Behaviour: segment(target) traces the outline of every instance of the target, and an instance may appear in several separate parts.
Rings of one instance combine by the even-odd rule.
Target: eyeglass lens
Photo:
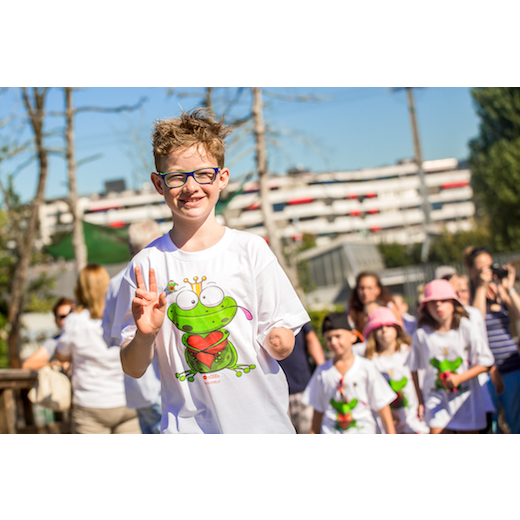
[[[216,173],[214,169],[202,169],[192,173],[197,183],[202,184],[208,184],[213,182],[216,177]],[[188,174],[184,173],[175,173],[175,172],[165,176],[165,181],[168,186],[174,188],[183,186],[187,181]]]

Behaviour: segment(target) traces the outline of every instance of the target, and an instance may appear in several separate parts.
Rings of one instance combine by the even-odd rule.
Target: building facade
[[[280,237],[290,240],[298,240],[304,233],[315,235],[319,247],[339,238],[377,242],[418,243],[424,241],[422,200],[417,166],[412,162],[405,162],[397,165],[352,171],[317,173],[299,171],[269,178],[270,200],[273,206],[273,216]],[[431,207],[432,233],[439,232],[446,228],[451,232],[470,229],[475,211],[470,184],[471,172],[455,159],[443,159],[423,163]],[[86,222],[111,227],[124,227],[134,222],[147,219],[157,220],[164,232],[172,228],[171,213],[161,197],[148,182],[138,191],[128,190],[81,198],[79,203]],[[228,226],[265,236],[258,183],[250,180],[243,187],[243,192],[232,199],[219,219]],[[55,233],[71,230],[72,218],[68,206],[64,200],[48,200],[40,209],[41,234],[43,245],[50,244]],[[227,190],[228,197],[242,186],[237,182],[231,182]]]

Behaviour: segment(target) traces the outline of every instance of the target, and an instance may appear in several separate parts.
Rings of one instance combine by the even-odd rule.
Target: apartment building
[[[315,235],[319,245],[325,245],[338,237],[347,238],[353,241],[362,240],[416,243],[424,241],[422,199],[420,192],[420,181],[416,164],[411,161],[391,166],[353,171],[322,173],[296,172],[281,176],[272,177],[269,182],[275,220],[280,236],[296,240],[304,233]],[[475,210],[472,200],[473,193],[470,186],[471,172],[454,158],[424,162],[424,169],[431,207],[432,233],[440,232],[445,228],[452,232],[470,229]],[[262,235],[266,234],[262,217],[258,184],[251,181],[244,186],[244,192],[231,201],[225,213],[227,225]]]
[[[319,246],[323,246],[338,238],[378,242],[382,240],[404,243],[415,243],[424,241],[422,201],[418,171],[416,164],[408,160],[397,165],[351,171],[317,173],[302,171],[292,171],[284,175],[274,175],[269,178],[270,198],[274,212],[273,216],[280,237],[296,241],[305,233],[315,235]],[[470,228],[475,211],[470,184],[471,172],[455,159],[443,159],[425,162],[424,167],[431,206],[432,232],[439,232],[446,228],[452,232]],[[106,190],[105,194],[82,197],[79,202],[85,221],[102,226],[125,227],[133,222],[148,219],[157,220],[165,233],[171,228],[171,213],[161,197],[148,182],[138,191],[126,190],[121,182],[117,191]],[[243,192],[232,199],[219,219],[228,226],[265,236],[258,183],[250,180],[243,187]],[[45,245],[50,244],[55,233],[70,230],[72,217],[64,200],[49,200],[41,207],[40,214],[42,240]],[[230,196],[242,186],[239,182],[231,182],[224,195]],[[107,182],[107,188],[118,186]]]

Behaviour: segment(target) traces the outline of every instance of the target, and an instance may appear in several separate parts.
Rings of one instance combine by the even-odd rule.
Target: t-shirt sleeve
[[[407,362],[408,366],[413,373],[420,369],[424,369],[428,368],[428,350],[427,345],[425,341],[425,336],[422,329],[417,329],[414,334],[411,347]]]
[[[75,327],[76,317],[73,313],[65,319],[62,333],[57,340],[55,351],[56,351],[65,356],[72,356],[72,346],[74,342],[75,334]]]
[[[116,345],[118,340],[113,339],[111,335],[114,321],[117,299],[121,283],[121,277],[118,273],[110,282],[105,299],[105,307],[102,318],[103,338],[108,347]]]
[[[132,312],[132,301],[135,295],[136,287],[135,280],[133,276],[134,270],[131,263],[125,273],[122,280],[117,298],[111,332],[111,337],[121,345],[134,338],[137,330]],[[148,285],[148,273],[142,269],[143,277]]]
[[[393,391],[381,373],[376,368],[370,361],[367,369],[368,377],[368,396],[370,408],[375,411],[378,412],[386,406],[393,402],[397,398],[397,394]]]
[[[42,346],[48,353],[51,358],[54,356],[57,347],[58,341],[58,337],[53,337],[55,338],[50,338],[45,341]]]
[[[256,277],[256,286],[258,298],[258,322],[257,339],[261,346],[264,347],[266,337],[273,328],[284,327],[293,330],[295,336],[299,332],[304,324],[310,321],[309,317],[288,278],[274,257],[273,260],[266,265]]]
[[[478,330],[471,325],[470,321],[462,318],[460,326],[462,328],[468,343],[469,348],[468,359],[471,365],[473,366],[477,365],[487,367],[492,367],[495,361],[494,357],[489,347],[482,337]]]
[[[328,405],[324,392],[323,379],[322,370],[318,367],[311,378],[302,396],[302,403],[312,407],[317,411],[323,413],[326,409]]]

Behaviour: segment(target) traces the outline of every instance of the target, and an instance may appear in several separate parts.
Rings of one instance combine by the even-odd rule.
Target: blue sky
[[[277,142],[269,146],[269,167],[272,172],[282,174],[292,167],[300,165],[313,171],[347,170],[388,165],[413,155],[413,149],[409,116],[405,92],[392,92],[391,88],[337,87],[265,87],[265,121]],[[177,87],[172,96],[167,96],[167,87],[89,87],[75,93],[76,107],[89,106],[115,107],[125,104],[133,105],[143,97],[148,98],[141,109],[131,114],[80,113],[76,120],[77,161],[94,156],[99,157],[81,166],[78,171],[78,186],[80,195],[103,191],[105,181],[125,178],[128,187],[137,187],[147,180],[152,167],[149,139],[152,120],[177,116],[181,105],[186,111],[199,105],[204,88]],[[415,90],[415,101],[424,160],[452,157],[462,159],[467,157],[469,140],[478,134],[479,121],[474,109],[469,87],[433,87]],[[36,168],[32,165],[22,170],[17,167],[26,159],[21,157],[17,160],[0,165],[0,174],[4,180],[7,173],[17,172],[15,186],[24,201],[33,197],[36,189]],[[227,161],[233,178],[237,179],[254,170],[254,152],[248,153],[252,146],[252,140],[244,138],[228,150]],[[53,155],[46,193],[47,197],[66,196],[66,172],[64,160]],[[23,114],[18,88],[12,87],[0,97],[0,120],[13,113]],[[48,103],[48,110],[63,110],[63,94],[59,88],[52,88]],[[250,110],[251,98],[246,89],[240,101],[229,116],[242,116]],[[222,87],[215,90],[217,109],[224,106],[235,93],[235,89]],[[269,92],[290,97],[305,95],[318,97],[320,101],[302,102],[277,100],[269,96]],[[59,131],[63,121],[59,118],[50,118],[46,129]],[[63,145],[61,139],[56,136],[49,140],[49,145],[57,148]],[[0,137],[8,128],[0,129]]]

